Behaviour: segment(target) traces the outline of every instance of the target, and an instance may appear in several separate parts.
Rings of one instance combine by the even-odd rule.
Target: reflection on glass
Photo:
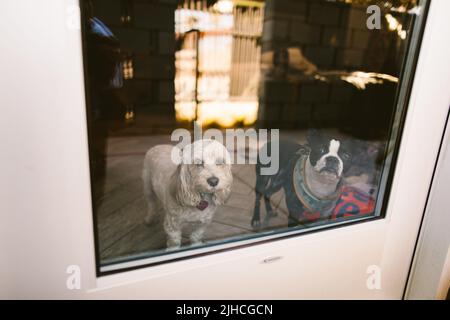
[[[119,0],[85,0],[83,6],[86,74],[88,95],[92,182],[100,271],[106,272],[190,255],[343,223],[383,216],[382,204],[388,195],[391,160],[396,152],[394,145],[399,133],[404,106],[399,100],[401,84],[409,85],[410,76],[405,76],[405,66],[419,48],[412,40],[420,30],[425,1],[403,0],[391,1],[181,0],[165,1]],[[366,11],[373,4],[379,9]]]
[[[195,10],[189,9],[188,2],[179,6],[175,12],[175,28],[176,36],[180,44],[180,50],[176,51],[175,58],[176,71],[175,78],[175,105],[177,121],[191,121],[196,120],[204,125],[215,123],[223,127],[230,127],[238,123],[249,125],[254,124],[257,118],[258,104],[257,91],[260,72],[260,57],[261,47],[258,41],[262,33],[264,2],[249,2],[244,6],[233,6],[233,1],[219,1],[209,7],[206,2],[202,2]]]

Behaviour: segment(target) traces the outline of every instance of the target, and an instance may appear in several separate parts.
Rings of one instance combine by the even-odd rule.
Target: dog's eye
[[[204,164],[204,162],[200,160],[199,161],[195,161],[195,163],[194,164],[199,167],[202,167]]]

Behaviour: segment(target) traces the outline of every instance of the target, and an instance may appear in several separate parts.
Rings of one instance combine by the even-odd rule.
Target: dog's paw
[[[166,244],[166,251],[170,251],[180,249],[182,243],[181,242],[181,234],[179,234],[177,233],[175,238],[168,238]]]
[[[165,250],[166,252],[170,252],[175,251],[179,249],[180,249],[181,246],[172,246],[170,247],[166,247]]]
[[[201,240],[197,240],[195,241],[191,241],[191,246],[200,246],[205,244],[205,242]]]
[[[259,229],[261,227],[261,223],[260,218],[252,218],[251,223],[252,228],[255,229]]]
[[[279,214],[275,211],[269,211],[266,215],[263,222],[261,226],[264,228],[267,228],[269,225],[270,220],[278,215]]]

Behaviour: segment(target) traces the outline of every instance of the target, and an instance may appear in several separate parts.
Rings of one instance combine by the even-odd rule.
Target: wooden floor
[[[141,177],[142,162],[146,151],[155,144],[169,143],[168,135],[163,136],[129,137],[113,137],[108,140],[107,172],[104,183],[98,182],[97,187],[102,184],[103,196],[96,200],[97,204],[97,221],[100,256],[103,263],[122,257],[158,250],[165,248],[165,236],[160,222],[148,227],[143,223],[146,212],[146,204],[143,197]],[[240,235],[247,235],[254,232],[250,224],[255,198],[254,192],[255,176],[255,170],[254,165],[241,165],[235,164],[232,168],[234,178],[231,195],[226,205],[219,207],[212,223],[207,229],[204,240],[208,241],[227,238]],[[287,213],[282,191],[272,197],[271,201],[279,216],[272,218],[267,227],[274,228],[287,226]],[[264,205],[261,205],[262,214],[265,214]],[[188,244],[185,238],[184,243]]]
[[[166,238],[160,221],[148,227],[144,222],[146,211],[146,203],[143,195],[141,175],[144,156],[147,150],[157,144],[171,143],[169,139],[170,135],[154,132],[140,135],[131,135],[110,137],[107,142],[106,177],[103,181],[94,181],[94,189],[103,191],[98,192],[95,200],[98,243],[100,259],[103,264],[127,257],[146,254],[165,249]],[[209,241],[225,240],[237,236],[248,236],[256,232],[252,228],[250,223],[253,211],[255,199],[254,187],[256,178],[254,165],[232,164],[233,182],[231,196],[225,205],[219,207],[214,217],[213,221],[207,229],[204,240]],[[262,229],[286,228],[287,224],[287,212],[283,191],[280,190],[277,194],[273,195],[270,200],[277,216],[271,219],[268,225],[262,226]],[[283,131],[282,137],[302,144],[305,143],[306,131]],[[254,141],[249,143],[248,148],[257,148],[258,144]],[[379,176],[381,168],[373,169],[373,176]],[[265,208],[261,202],[261,217],[265,217]],[[358,175],[355,180],[349,184],[358,187]],[[189,245],[187,239],[183,237],[183,245]],[[373,142],[374,146],[381,148],[379,142]],[[265,142],[259,141],[260,145]]]

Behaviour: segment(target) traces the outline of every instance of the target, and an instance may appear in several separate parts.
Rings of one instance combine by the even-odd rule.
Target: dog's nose
[[[219,179],[216,177],[211,177],[207,179],[208,184],[213,187],[217,186],[218,182],[219,184]]]
[[[335,157],[327,157],[326,160],[326,166],[328,167],[337,168],[339,165],[339,160]]]

